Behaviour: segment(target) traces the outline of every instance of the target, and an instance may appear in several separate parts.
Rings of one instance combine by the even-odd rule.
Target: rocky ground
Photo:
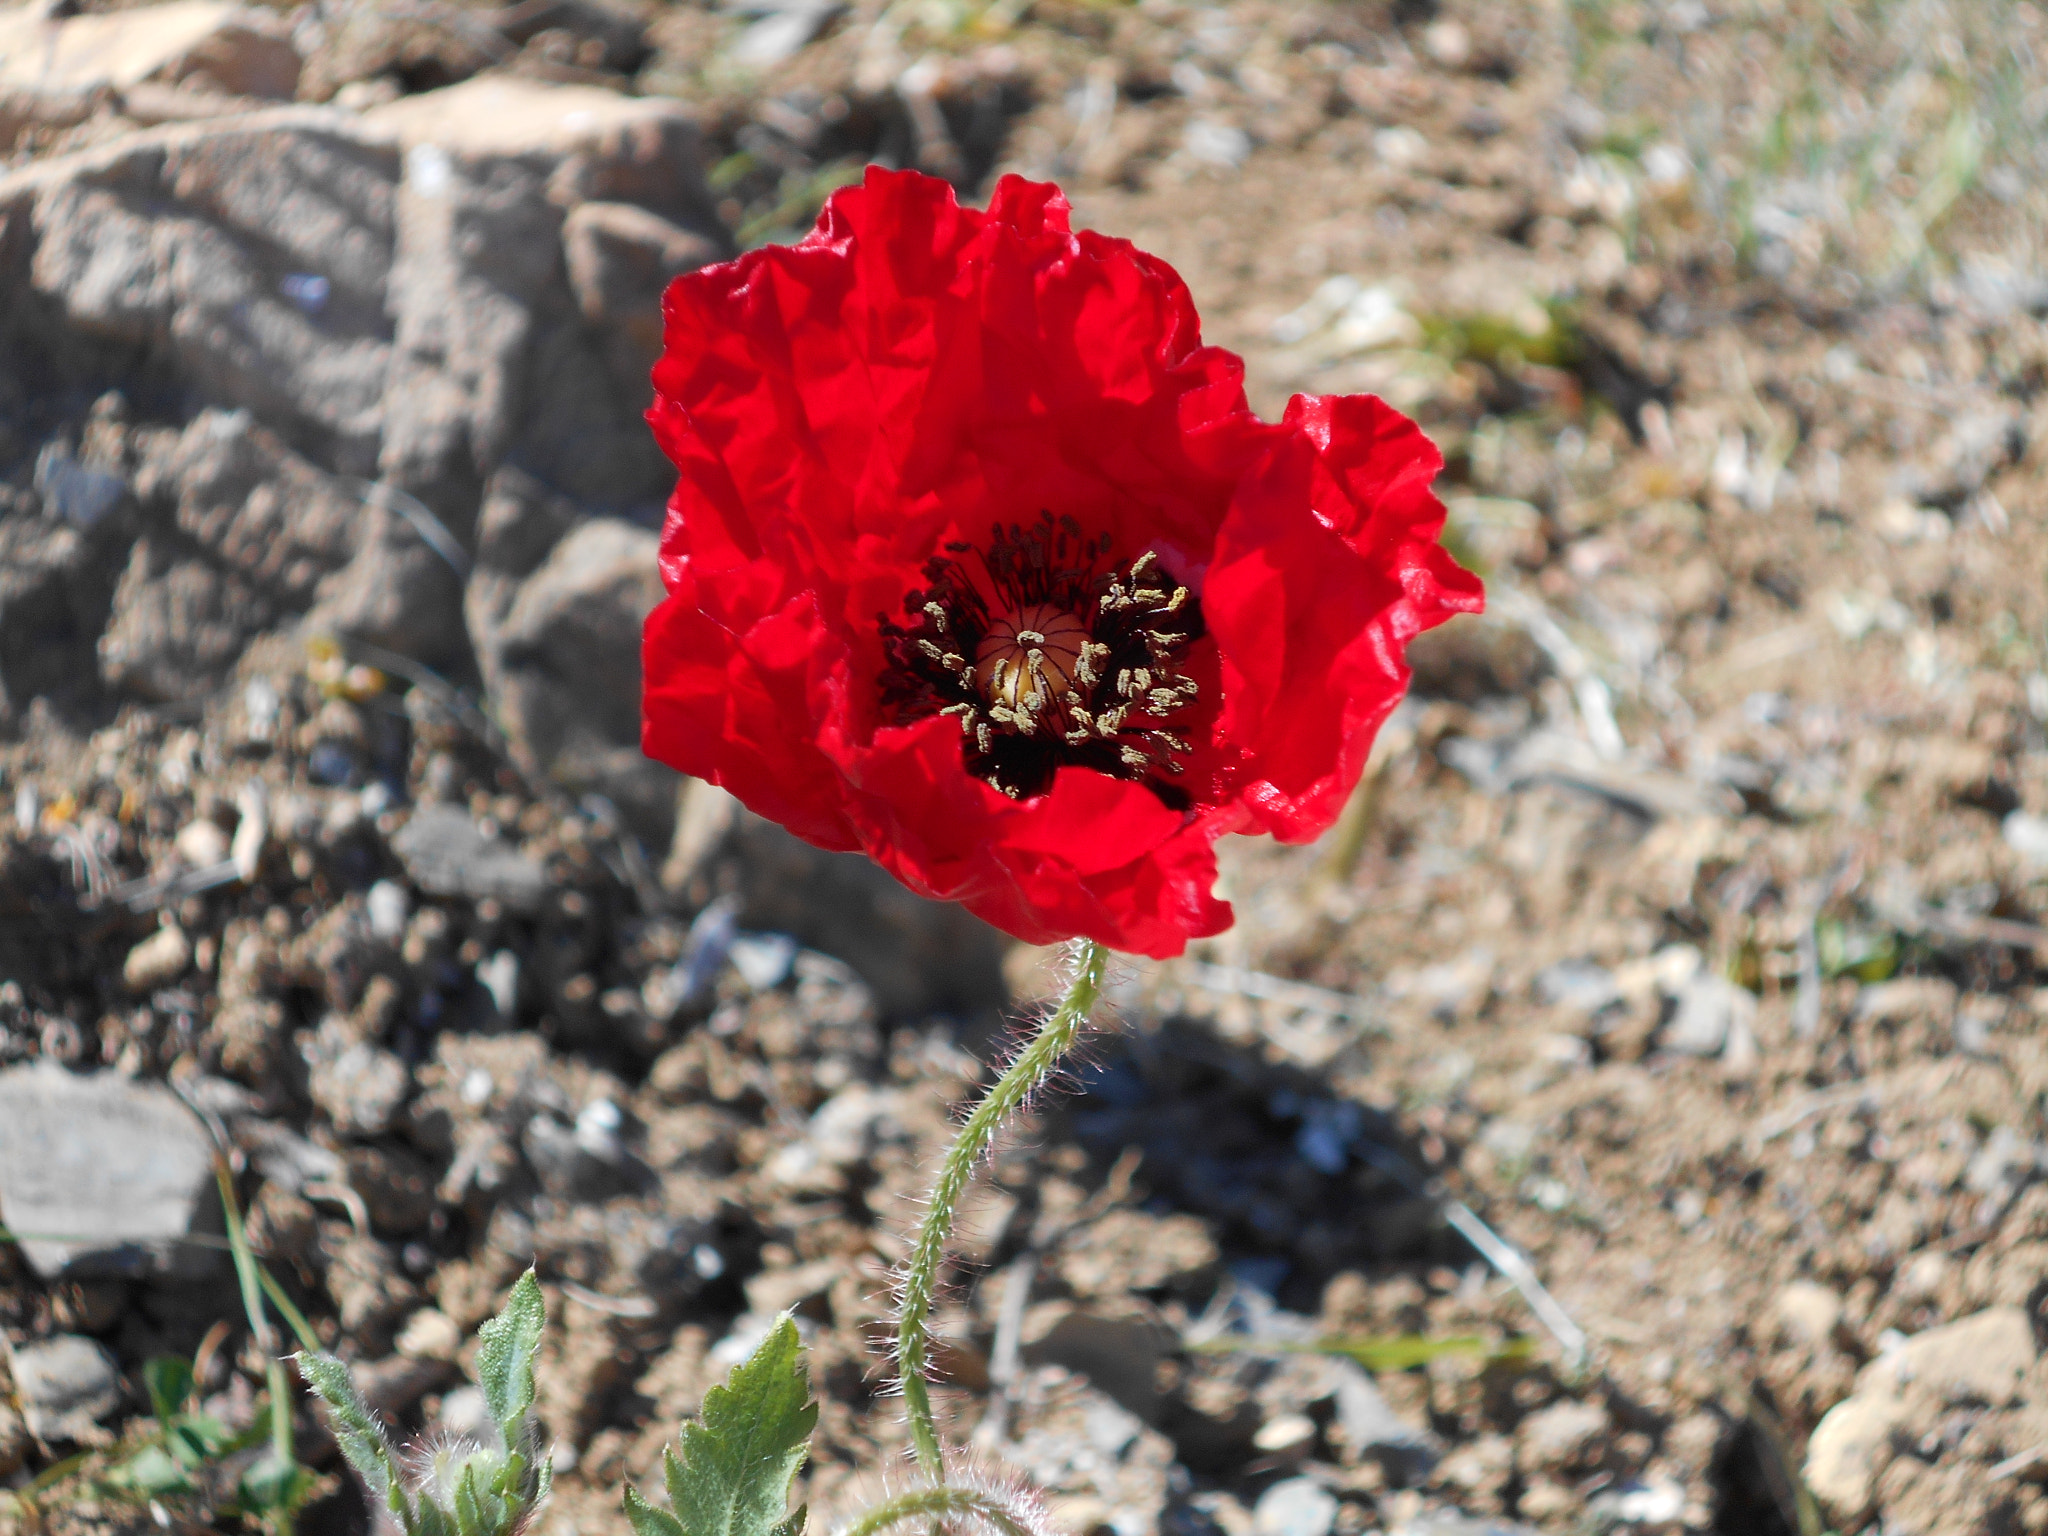
[[[797,1309],[824,1409],[807,1493],[824,1521],[876,1487],[903,1449],[881,1367],[882,1291],[938,1146],[1053,957],[1022,950],[637,758],[635,645],[667,475],[637,419],[667,276],[800,228],[867,159],[919,164],[976,191],[1000,168],[1060,178],[1084,219],[1174,261],[1269,413],[1295,389],[1386,393],[1443,443],[1453,540],[1490,581],[1492,610],[1417,645],[1417,682],[1343,824],[1316,848],[1227,850],[1239,927],[1171,966],[1128,965],[1088,1059],[978,1193],[943,1322],[953,1433],[1050,1490],[1065,1530],[1227,1536],[2048,1532],[2048,1206],[2041,914],[2048,875],[2048,416],[2036,9],[2016,4],[1432,4],[1406,1],[746,0],[716,8],[603,0],[322,0],[290,10],[177,1],[0,12],[0,927],[0,1215],[25,1241],[1,1250],[0,1476],[17,1490],[80,1449],[100,1456],[0,1521],[83,1532],[203,1525],[213,1502],[125,1503],[90,1478],[146,1415],[141,1366],[183,1353],[214,1412],[246,1423],[264,1376],[217,1250],[212,1144],[230,1145],[258,1251],[397,1422],[460,1427],[477,1409],[453,1362],[521,1267],[537,1263],[555,1319],[540,1388],[561,1471],[549,1536],[623,1530],[616,1499],[773,1313]],[[368,1528],[339,1478],[309,1528]]]

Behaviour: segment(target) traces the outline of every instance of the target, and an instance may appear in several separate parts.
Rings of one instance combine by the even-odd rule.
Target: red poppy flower
[[[1480,585],[1437,545],[1444,509],[1429,490],[1441,457],[1413,423],[1373,397],[1296,397],[1277,426],[1248,411],[1238,357],[1202,344],[1191,296],[1169,266],[1123,241],[1072,229],[1058,188],[1004,177],[985,212],[960,207],[943,181],[871,168],[863,184],[835,194],[807,239],[683,276],[670,287],[650,423],[680,473],[660,547],[668,593],[644,632],[644,749],[828,850],[863,850],[916,892],[950,899],[1028,942],[1079,936],[1162,958],[1229,926],[1231,909],[1213,895],[1216,838],[1235,831],[1306,842],[1331,825],[1361,773],[1376,729],[1406,688],[1405,642],[1453,613],[1480,607]]]

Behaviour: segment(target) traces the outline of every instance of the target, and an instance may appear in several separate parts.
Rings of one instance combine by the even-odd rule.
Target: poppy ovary
[[[1015,713],[1021,709],[1034,715],[1088,684],[1086,663],[1094,644],[1087,626],[1074,614],[1048,604],[1029,604],[1012,614],[993,617],[989,629],[976,647],[974,682],[986,701]]]
[[[1188,648],[1203,630],[1199,605],[1189,590],[1170,580],[1151,551],[1111,569],[1109,537],[1085,537],[1074,520],[1043,513],[1035,524],[998,525],[986,548],[951,542],[924,567],[929,584],[906,595],[904,624],[878,615],[888,661],[880,681],[886,720],[901,724],[936,713],[958,721],[967,769],[1013,799],[1044,792],[1059,766],[1074,765],[1149,784],[1172,804],[1185,797],[1170,781],[1181,775],[1190,744],[1180,725],[1201,690],[1182,668]],[[961,558],[978,556],[979,577]]]

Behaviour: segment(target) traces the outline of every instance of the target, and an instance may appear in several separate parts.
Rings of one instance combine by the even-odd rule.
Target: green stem
[[[264,1291],[291,1329],[303,1349],[311,1353],[321,1353],[326,1347],[303,1315],[267,1268],[258,1263],[256,1267],[258,1278]]]
[[[1033,1536],[1033,1524],[1011,1509],[1000,1497],[984,1491],[955,1487],[929,1487],[898,1495],[866,1512],[841,1532],[839,1536],[877,1536],[892,1525],[921,1518],[944,1520],[963,1517],[982,1521],[1004,1536]]]
[[[296,1463],[291,1401],[287,1388],[284,1366],[262,1306],[263,1291],[257,1264],[247,1242],[230,1172],[224,1159],[216,1159],[215,1168],[229,1243],[238,1277],[244,1307],[257,1347],[266,1359],[266,1379],[270,1400],[271,1453],[279,1467],[289,1467]],[[274,1536],[292,1536],[292,1511],[287,1501],[272,1512]]]
[[[973,1111],[946,1155],[929,1198],[927,1211],[901,1282],[896,1363],[915,1451],[922,1467],[935,1482],[944,1482],[943,1456],[935,1424],[928,1381],[930,1344],[929,1321],[947,1245],[961,1199],[977,1167],[1005,1120],[1041,1085],[1075,1041],[1099,999],[1109,951],[1092,940],[1076,940],[1073,955],[1074,977],[1064,998]]]

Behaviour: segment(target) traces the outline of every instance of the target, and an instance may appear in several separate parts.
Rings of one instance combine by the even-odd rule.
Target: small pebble
[[[175,925],[166,925],[134,947],[123,964],[123,980],[130,992],[144,996],[169,985],[184,974],[192,959],[192,947],[183,930]]]

